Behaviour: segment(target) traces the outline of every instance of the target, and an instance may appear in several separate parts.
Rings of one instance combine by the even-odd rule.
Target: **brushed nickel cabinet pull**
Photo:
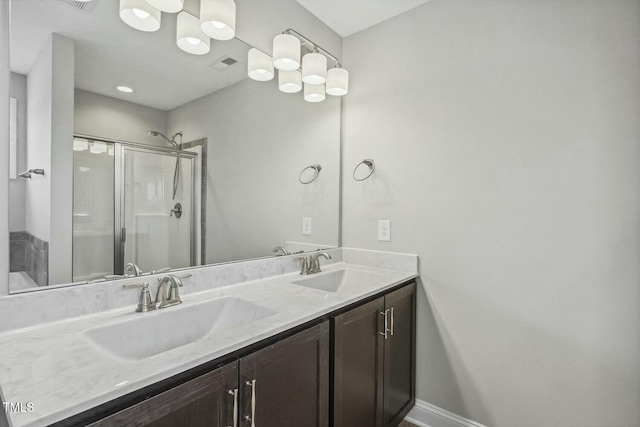
[[[228,394],[232,395],[233,397],[233,425],[227,427],[239,427],[238,424],[238,388],[234,388],[236,389],[228,390]]]
[[[391,320],[390,322],[391,326],[390,331],[390,335],[393,336],[394,334],[394,307],[392,307],[390,308]]]
[[[256,427],[255,417],[256,405],[256,380],[254,379],[250,381],[247,381],[244,383],[252,388],[251,407],[251,415],[246,415],[245,418],[246,420],[251,422],[251,427]]]
[[[388,339],[388,333],[387,335],[388,329],[388,310],[384,310],[386,311],[380,312],[380,315],[384,316],[384,321],[383,332],[380,332],[381,335],[383,335],[385,340]]]

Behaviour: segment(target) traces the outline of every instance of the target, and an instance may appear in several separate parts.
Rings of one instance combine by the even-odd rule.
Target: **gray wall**
[[[636,0],[480,0],[434,0],[413,11],[345,39],[344,63],[351,73],[351,93],[344,99],[343,242],[345,246],[418,253],[422,264],[418,320],[418,398],[490,426],[637,426],[640,419],[640,191],[640,3]],[[371,179],[360,184],[349,178],[354,164],[367,157],[375,158],[378,168]],[[392,242],[377,242],[376,220],[391,219]]]
[[[9,2],[0,2],[0,65],[0,100],[0,140],[9,141],[9,102],[10,82],[9,55],[9,33],[10,13]],[[9,254],[9,204],[0,203],[0,296],[8,294]],[[9,173],[2,173],[0,177],[0,200],[9,200]],[[0,169],[9,171],[9,144],[0,144]],[[4,414],[0,412],[0,424],[5,423]]]
[[[74,74],[74,41],[53,33],[27,76],[27,129],[26,168],[41,168],[45,170],[44,176],[34,174],[25,184],[25,230],[37,238],[49,243],[49,283],[65,283],[71,281],[72,203],[72,192],[58,192],[52,198],[52,191],[63,188],[71,188],[72,176],[73,96]]]
[[[207,263],[221,262],[272,255],[272,248],[289,240],[297,242],[338,245],[340,142],[340,99],[331,98],[320,104],[311,104],[304,101],[301,94],[284,94],[278,90],[276,82],[257,82],[247,79],[239,83],[175,109],[169,113],[169,133],[184,130],[184,142],[208,137],[207,180],[207,214],[206,225]],[[323,167],[317,180],[307,186],[298,183],[298,176],[304,167],[318,163]],[[312,217],[312,234],[308,236],[301,234],[302,217]]]
[[[148,130],[156,130],[166,134],[167,112],[105,96],[81,90],[75,90],[75,102],[74,133],[98,137],[167,147],[168,143],[161,138],[148,135]]]
[[[27,130],[26,126],[27,84],[26,76],[21,74],[11,73],[10,92],[10,97],[17,99],[17,109],[16,120],[17,122],[16,147],[17,174],[27,170],[26,155]],[[25,217],[25,200],[26,182],[24,178],[16,177],[18,178],[9,180],[9,204],[10,208],[9,217],[9,230],[13,232],[22,231],[26,230]]]
[[[53,33],[52,41],[53,57],[51,73],[52,84],[51,111],[51,169],[49,174],[51,190],[49,260],[49,284],[70,283],[72,279],[73,190],[73,158],[74,82],[75,46],[72,40]],[[36,205],[33,209],[40,209],[42,205]],[[68,191],[60,191],[60,189],[71,189]]]

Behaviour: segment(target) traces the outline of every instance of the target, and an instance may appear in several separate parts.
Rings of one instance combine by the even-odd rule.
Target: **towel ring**
[[[317,164],[316,164],[305,167],[302,171],[299,176],[299,182],[303,184],[308,184],[314,181],[318,176],[321,170],[321,165]],[[302,177],[304,173],[307,169],[314,169],[315,173],[311,179],[307,181],[303,181]]]
[[[354,180],[359,181],[363,181],[369,178],[373,173],[375,169],[375,163],[373,159],[366,159],[357,164],[353,172],[353,176]],[[361,165],[363,165],[363,164],[368,166],[370,170],[370,171],[364,178],[358,179],[356,176],[356,172]]]

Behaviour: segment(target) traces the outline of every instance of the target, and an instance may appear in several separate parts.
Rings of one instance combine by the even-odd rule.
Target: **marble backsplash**
[[[25,231],[20,232],[10,232],[10,272],[19,272],[24,271],[39,286],[48,286],[48,270],[49,244]]]

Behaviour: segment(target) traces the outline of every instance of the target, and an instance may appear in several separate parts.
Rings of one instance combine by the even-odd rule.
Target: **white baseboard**
[[[482,424],[465,418],[426,402],[416,399],[415,405],[405,418],[405,420],[420,427],[487,427]]]

